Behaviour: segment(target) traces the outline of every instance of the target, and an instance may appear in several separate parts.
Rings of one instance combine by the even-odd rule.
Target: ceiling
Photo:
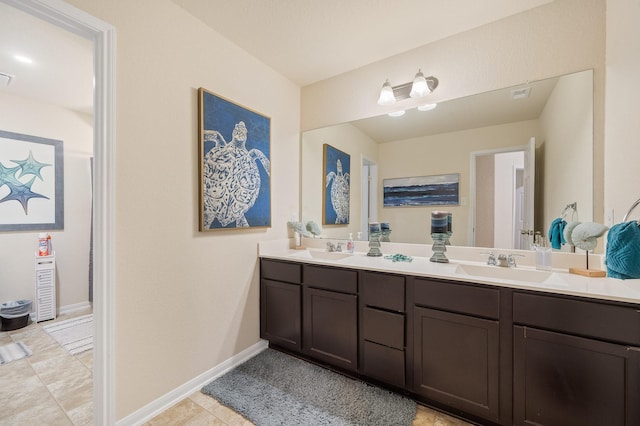
[[[249,53],[301,86],[323,80],[421,46],[551,2],[552,0],[396,0],[392,2],[382,0],[172,0],[176,3]]]
[[[428,111],[420,111],[415,108],[408,109],[402,117],[392,117],[385,114],[379,116],[358,120],[351,123],[376,142],[383,143],[457,131],[480,128],[535,119],[539,118],[558,80],[556,77],[512,87],[451,100],[439,103],[435,109]],[[528,96],[520,98],[514,98],[514,90],[518,90],[528,88]]]
[[[4,93],[33,99],[41,102],[53,104],[84,113],[91,113],[93,101],[93,72],[92,43],[82,37],[0,2],[0,72],[15,76],[9,85],[0,77],[0,95]],[[24,63],[16,60],[14,55],[21,55],[32,59],[33,63]]]
[[[247,52],[299,85],[304,86],[366,65],[420,46],[527,10],[548,3],[554,0],[396,0],[392,2],[380,0],[233,0],[172,0],[177,4]],[[16,76],[8,87],[0,78],[0,92],[37,99],[44,102],[58,104],[77,111],[90,112],[92,108],[93,74],[91,42],[4,4],[0,0],[0,72]],[[32,64],[15,62],[16,53],[34,59]]]

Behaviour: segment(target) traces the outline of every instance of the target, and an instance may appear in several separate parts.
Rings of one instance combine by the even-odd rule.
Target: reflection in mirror
[[[402,117],[380,116],[304,132],[302,136],[301,216],[303,221],[322,222],[322,144],[327,143],[351,155],[351,202],[350,223],[346,225],[323,226],[322,236],[346,239],[350,233],[362,232],[366,240],[366,221],[390,222],[392,242],[432,244],[429,234],[430,216],[432,210],[447,210],[453,213],[452,245],[478,245],[505,249],[517,247],[520,238],[515,223],[522,221],[522,210],[533,211],[533,220],[519,227],[524,231],[538,231],[545,235],[554,219],[558,218],[568,204],[576,203],[578,214],[565,220],[593,221],[593,72],[589,70],[444,102],[431,111],[408,110]],[[384,179],[453,174],[460,174],[459,204],[453,206],[383,207],[382,183]],[[523,150],[535,139],[535,187],[531,205],[525,205],[519,192],[523,179],[524,167],[512,162],[506,170],[496,171],[484,163],[483,172],[478,170],[474,160],[482,156],[485,163],[498,163],[496,153]],[[511,203],[492,207],[494,215],[487,215],[487,204],[500,198],[509,198]],[[532,236],[527,235],[521,245],[526,248]],[[483,241],[478,241],[478,231],[484,231]],[[482,211],[483,223],[478,222],[478,211]]]

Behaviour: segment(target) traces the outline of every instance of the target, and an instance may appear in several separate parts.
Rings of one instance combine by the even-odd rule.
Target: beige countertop
[[[550,271],[539,271],[525,264],[512,268],[489,266],[484,262],[473,261],[451,257],[449,263],[432,263],[427,256],[412,256],[412,262],[394,262],[383,257],[368,257],[365,251],[357,251],[353,254],[343,253],[328,253],[322,249],[313,247],[300,250],[290,249],[285,245],[270,243],[259,246],[259,257],[303,263],[416,276],[420,277],[444,279],[453,281],[470,282],[518,289],[529,290],[607,300],[640,304],[640,279],[622,280],[611,278],[592,278],[568,273],[568,269],[556,268]],[[365,249],[364,245],[356,245],[356,249]]]

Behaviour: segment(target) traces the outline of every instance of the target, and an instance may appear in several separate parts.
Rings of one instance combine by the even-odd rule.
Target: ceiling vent
[[[513,100],[528,98],[530,94],[531,87],[525,87],[523,88],[515,89],[511,91],[511,96]]]
[[[0,72],[0,86],[9,86],[15,76],[2,72]]]

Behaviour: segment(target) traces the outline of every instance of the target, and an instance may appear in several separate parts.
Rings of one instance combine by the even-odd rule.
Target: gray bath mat
[[[411,425],[416,414],[416,405],[414,401],[389,391],[352,379],[299,359],[271,349],[268,349],[205,386],[202,391],[232,409],[259,426],[304,425],[361,425],[374,426]]]

